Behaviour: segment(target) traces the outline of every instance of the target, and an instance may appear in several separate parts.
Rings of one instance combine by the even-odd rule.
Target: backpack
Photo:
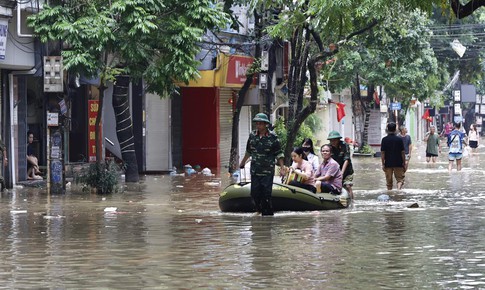
[[[450,140],[449,145],[449,153],[461,153],[462,151],[462,141],[461,134],[458,132],[452,132],[449,136]]]

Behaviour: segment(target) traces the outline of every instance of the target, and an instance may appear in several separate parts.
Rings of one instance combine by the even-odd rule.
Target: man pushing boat
[[[269,130],[270,121],[265,113],[257,113],[253,119],[257,129],[250,133],[247,143],[245,155],[240,164],[240,168],[244,168],[247,161],[251,156],[251,164],[250,168],[251,178],[251,196],[257,212],[261,212],[262,216],[273,215],[272,198],[272,193],[273,179],[275,172],[276,159],[282,168],[281,172],[285,173],[284,161],[284,157],[278,137],[274,131]]]

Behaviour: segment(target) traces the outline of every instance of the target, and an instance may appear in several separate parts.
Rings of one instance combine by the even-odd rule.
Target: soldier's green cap
[[[335,131],[331,131],[329,134],[327,139],[329,140],[332,139],[340,139],[343,137],[338,133],[340,132]]]
[[[253,121],[258,122],[263,122],[270,123],[270,122],[267,116],[265,115],[267,114],[262,113],[258,113],[258,115],[257,113],[253,119]]]

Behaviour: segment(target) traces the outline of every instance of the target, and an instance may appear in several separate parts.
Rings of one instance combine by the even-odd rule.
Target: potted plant
[[[90,164],[87,170],[76,176],[75,181],[84,185],[82,190],[96,189],[97,194],[107,194],[119,191],[119,187],[118,187],[121,168],[113,161],[111,159],[110,161],[102,162],[98,163],[98,162]]]
[[[354,152],[354,154],[353,155],[357,157],[362,156],[370,157],[375,155],[375,152],[370,145],[366,144],[363,146],[362,146],[358,152]]]

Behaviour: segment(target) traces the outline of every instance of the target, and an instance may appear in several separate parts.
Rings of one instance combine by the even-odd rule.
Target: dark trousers
[[[257,212],[261,212],[263,216],[264,215],[273,215],[272,201],[271,199],[273,180],[273,175],[266,176],[262,176],[252,175],[251,178],[251,196]]]
[[[321,185],[321,192],[324,193],[329,193],[337,195],[341,193],[340,192],[330,184],[326,182],[322,182]]]
[[[306,184],[296,181],[292,180],[294,181],[290,181],[289,184],[290,185],[298,187],[305,189],[314,193],[316,193],[316,187],[308,184]]]

